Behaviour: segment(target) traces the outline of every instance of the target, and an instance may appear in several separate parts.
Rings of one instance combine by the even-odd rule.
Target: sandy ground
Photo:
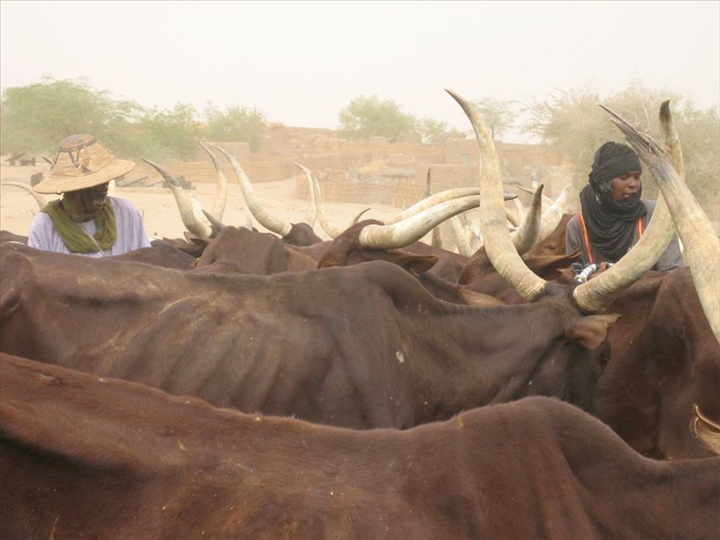
[[[168,189],[146,188],[117,188],[117,196],[132,201],[142,212],[147,233],[152,237],[164,238],[182,238],[185,231],[172,192]],[[280,181],[254,184],[256,194],[269,213],[282,220],[292,223],[301,222],[309,210],[309,200],[295,197],[295,180]],[[0,193],[0,229],[27,236],[32,219],[39,210],[39,205],[30,193],[16,186],[2,185]],[[250,216],[239,186],[232,176],[228,174],[228,199],[222,221],[227,225],[244,226]],[[328,220],[338,227],[345,228],[357,213],[370,206],[366,204],[327,203],[324,207],[324,213]],[[2,183],[11,182],[29,184],[31,174],[40,171],[47,171],[50,165],[26,166],[11,166],[6,163],[0,163],[0,176]],[[194,190],[190,191],[205,209],[210,209],[214,203],[216,185],[207,183],[199,183]],[[372,209],[362,217],[384,220],[394,216],[404,209],[385,205],[372,205]],[[330,238],[316,221],[315,232],[324,239]],[[267,231],[253,219],[253,226],[262,232]],[[42,195],[47,202],[58,197],[50,195]],[[1,162],[8,156],[1,156]]]

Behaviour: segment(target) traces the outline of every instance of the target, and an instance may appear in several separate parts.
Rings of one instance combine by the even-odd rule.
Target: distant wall
[[[320,182],[326,201],[392,204],[396,206],[408,206],[420,200],[425,192],[427,176],[430,169],[433,194],[451,188],[479,185],[479,151],[475,138],[447,138],[442,146],[425,145],[417,141],[390,142],[381,136],[366,140],[346,140],[339,137],[335,130],[291,127],[275,124],[269,127],[258,152],[251,152],[248,143],[210,142],[205,145],[222,147],[235,158],[253,183],[296,178],[296,195],[302,199],[310,196],[307,184],[295,163],[300,163],[312,171]],[[533,173],[537,181],[546,182],[545,193],[552,197],[564,186],[567,174],[560,181],[556,170],[563,165],[561,159],[542,146],[512,144],[495,141],[500,158],[505,181],[530,187]],[[170,172],[195,183],[216,182],[216,171],[204,150],[200,149],[194,161],[164,164]],[[234,182],[234,172],[223,156],[218,155],[229,181]],[[158,176],[154,169],[146,169],[148,176]]]

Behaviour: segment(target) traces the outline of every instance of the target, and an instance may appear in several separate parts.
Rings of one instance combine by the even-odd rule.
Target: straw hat
[[[46,194],[62,193],[84,189],[100,185],[122,176],[131,171],[136,166],[134,162],[119,159],[112,155],[104,145],[90,135],[81,134],[68,137],[61,142],[55,155],[48,175],[39,183],[33,187],[36,192]]]

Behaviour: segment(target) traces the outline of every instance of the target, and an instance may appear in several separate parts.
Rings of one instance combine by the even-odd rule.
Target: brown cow
[[[170,268],[188,270],[194,267],[196,262],[195,257],[165,241],[161,240],[152,240],[151,247],[143,248],[117,256],[113,257],[114,259],[140,262]],[[0,233],[0,243],[9,242],[27,245],[28,240],[27,236],[18,235],[8,231],[2,230]]]
[[[709,455],[707,450],[698,445],[689,427],[696,403],[709,418],[720,420],[720,348],[703,313],[689,268],[685,267],[666,274],[652,272],[614,302],[609,309],[624,314],[609,337],[612,350],[611,359],[598,384],[598,416],[617,432],[634,448],[645,455],[661,458],[679,458],[702,457]]]
[[[2,329],[0,351],[93,373],[141,382],[172,393],[197,395],[217,406],[229,406],[248,412],[295,416],[313,421],[358,428],[383,427],[405,428],[450,416],[468,408],[537,394],[561,397],[591,412],[594,406],[593,389],[601,367],[588,349],[602,345],[614,315],[583,316],[564,299],[547,298],[536,303],[492,308],[455,305],[434,298],[408,272],[383,260],[342,268],[263,276],[199,274],[116,260],[82,258],[39,251],[11,243],[0,247],[0,308]]]
[[[9,539],[31,538],[128,540],[142,538],[281,539],[501,539],[581,538],[586,539],[710,539],[720,532],[720,458],[659,463],[639,456],[605,425],[576,408],[553,399],[537,397],[468,411],[454,418],[405,431],[389,430],[356,431],[315,425],[297,420],[249,415],[213,408],[196,398],[174,397],[142,385],[94,376],[0,354],[0,538]]]
[[[238,228],[231,226],[226,226],[218,233],[217,237],[210,241],[197,262],[196,267],[201,268],[209,266],[219,262],[228,262],[235,263],[239,272],[248,274],[267,275],[290,271],[296,272],[316,269],[318,260],[302,252],[306,248],[299,248],[285,242],[275,234],[259,232],[245,228]],[[330,242],[321,242],[310,249],[323,251]]]

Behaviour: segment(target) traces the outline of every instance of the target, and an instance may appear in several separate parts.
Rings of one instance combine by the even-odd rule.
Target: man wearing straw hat
[[[103,144],[90,135],[71,135],[62,141],[54,157],[48,176],[33,187],[36,192],[46,194],[62,194],[62,198],[47,204],[31,223],[28,245],[41,250],[92,257],[117,256],[150,245],[139,210],[129,201],[107,196],[109,182],[128,173],[135,166],[134,162],[119,159],[112,155]]]

